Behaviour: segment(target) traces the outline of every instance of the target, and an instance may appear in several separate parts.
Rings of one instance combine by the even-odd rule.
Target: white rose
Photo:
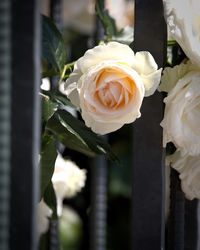
[[[168,142],[173,142],[178,149],[182,155],[188,154],[194,156],[200,154],[200,70],[190,63],[190,62],[185,65],[181,64],[173,68],[166,68],[163,73],[163,76],[161,80],[161,84],[158,90],[168,92],[168,96],[164,100],[166,105],[165,109],[164,118],[160,125],[163,127],[163,143],[165,147]]]
[[[51,217],[52,213],[52,211],[46,204],[42,199],[38,205],[38,235],[40,236],[42,234],[46,233],[48,231],[49,225],[49,218]]]
[[[164,0],[165,11],[166,15],[166,19],[168,26],[170,34],[180,45],[186,54],[191,60],[195,62],[200,66],[200,0]]]
[[[190,156],[186,155],[182,157],[180,153],[181,152],[176,151],[173,155],[169,157],[169,161],[171,161],[171,166],[175,169],[180,173],[179,178],[181,179],[181,183],[182,189],[185,194],[187,198],[191,200],[195,198],[200,199],[200,155],[196,156]]]
[[[55,164],[55,169],[52,178],[52,182],[55,190],[57,201],[57,212],[59,216],[61,215],[62,211],[62,203],[64,198],[70,198],[72,197],[84,187],[86,179],[86,171],[85,169],[81,169],[73,162],[69,160],[65,160],[59,153],[58,155]]]
[[[66,93],[73,104],[80,107],[82,111],[82,116],[87,126],[91,128],[95,133],[104,134],[117,130],[124,125],[122,124],[134,122],[136,118],[140,117],[140,109],[144,96],[152,95],[160,82],[161,70],[157,70],[157,65],[149,52],[139,52],[135,54],[130,48],[129,46],[114,42],[110,42],[110,43],[97,46],[89,50],[76,62],[73,73],[71,74],[66,83]]]

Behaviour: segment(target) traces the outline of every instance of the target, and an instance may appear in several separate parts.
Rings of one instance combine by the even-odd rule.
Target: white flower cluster
[[[40,235],[46,232],[47,232],[47,231],[49,227],[49,218],[51,217],[52,213],[52,211],[46,204],[42,199],[38,205],[38,212],[37,210],[38,214],[38,235]]]
[[[176,169],[180,174],[182,189],[188,199],[200,198],[200,113],[200,20],[200,4],[199,0],[164,0],[165,12],[170,34],[180,45],[190,60],[185,64],[183,63],[173,68],[165,68],[159,89],[161,91],[168,92],[168,96],[164,99],[165,105],[166,103],[164,118],[160,125],[163,127],[163,143],[165,147],[168,142],[173,142],[177,149],[177,151],[167,159],[171,162],[172,167]]]
[[[77,191],[78,192],[84,187],[86,179],[86,171],[85,169],[81,169],[73,162],[69,160],[65,160],[62,156],[58,154],[55,164],[55,168],[54,173],[52,178],[52,182],[54,187],[57,199],[57,212],[59,216],[61,215],[62,211],[62,203],[64,198],[70,198],[76,195]]]
[[[74,196],[84,187],[86,179],[86,171],[85,169],[81,169],[73,162],[69,160],[65,160],[59,153],[58,155],[55,163],[55,167],[54,172],[52,177],[52,181],[56,196],[57,200],[57,212],[58,216],[61,216],[63,207],[63,199],[66,198],[70,198]],[[49,224],[49,219],[52,215],[52,211],[46,204],[42,199],[41,201],[38,205],[38,233],[39,235],[44,233],[48,230]]]

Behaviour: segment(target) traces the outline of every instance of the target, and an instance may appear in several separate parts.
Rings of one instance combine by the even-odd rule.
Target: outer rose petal
[[[133,64],[132,65],[132,66],[139,74],[144,75],[148,75],[154,72],[158,67],[154,59],[150,53],[146,51],[140,51],[142,52],[137,52],[135,55],[135,59]]]
[[[165,8],[166,18],[171,36],[178,42],[186,54],[189,58],[200,66],[200,27],[199,23],[200,9],[200,4],[199,0],[164,0],[164,4]]]
[[[78,106],[76,107],[80,107],[79,92],[78,94],[77,88],[77,84],[78,83],[74,82],[71,84],[66,88],[65,89],[65,93],[71,101],[73,105]]]
[[[122,44],[115,42],[110,42],[110,43],[97,46],[87,51],[86,52],[83,57],[81,57],[77,62],[77,66],[83,74],[87,72],[89,68],[100,63],[104,61],[110,60],[114,60],[120,62],[121,62],[127,65],[131,65],[133,63],[134,59],[134,53],[130,47],[128,45]]]
[[[174,67],[173,68],[167,67],[164,69],[162,78],[161,79],[161,83],[158,88],[159,91],[168,92],[172,90],[178,81],[180,79],[184,77],[189,71],[194,71],[199,69],[195,66],[195,65],[190,62],[192,61],[188,61],[186,64],[182,63],[181,64]]]
[[[157,88],[160,82],[161,74],[162,69],[158,70],[157,71],[158,67],[154,59],[150,53],[146,51],[141,51],[143,52],[137,52],[134,59],[135,59],[133,64],[132,65],[132,66],[138,73],[141,77],[142,78],[145,89],[145,96],[149,96],[153,94]]]
[[[94,120],[88,113],[83,112],[82,114],[82,118],[83,118],[87,126],[91,128],[94,132],[99,134],[102,135],[112,132],[121,128],[124,124],[125,123],[116,123],[112,122],[108,123]]]
[[[184,155],[189,154],[193,156],[200,154],[200,129],[199,125],[200,117],[200,90],[199,86],[200,82],[200,72],[191,71],[182,78],[178,82],[174,88],[169,92],[168,97],[164,101],[166,104],[164,119],[161,123],[163,130],[164,135],[163,137],[163,141],[164,147],[168,141],[172,141],[181,152],[183,156]]]
[[[168,157],[172,167],[178,171],[180,173],[179,178],[181,179],[181,183],[182,189],[185,194],[187,198],[191,200],[195,198],[200,199],[200,180],[199,182],[200,176],[200,155],[191,157],[193,156],[184,155],[186,156],[181,156],[180,152],[176,151],[173,155]]]
[[[150,96],[155,92],[158,87],[158,86],[160,82],[162,69],[160,69],[152,73],[147,76],[143,75],[142,78],[144,84],[145,90],[145,97]]]

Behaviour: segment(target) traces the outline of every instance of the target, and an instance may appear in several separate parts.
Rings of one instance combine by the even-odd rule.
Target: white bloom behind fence
[[[170,34],[179,44],[182,48],[185,53],[189,58],[200,66],[200,0],[164,0],[164,3],[166,18]]]
[[[52,211],[46,204],[42,199],[38,205],[38,235],[40,236],[42,234],[46,233],[48,231],[49,225],[49,218],[51,217],[52,213]]]
[[[168,96],[164,99],[166,105],[165,109],[164,118],[161,124],[164,134],[163,139],[163,143],[165,147],[168,142],[173,142],[182,155],[188,154],[192,156],[195,156],[200,154],[200,89],[200,69],[197,68],[189,62],[185,65],[181,64],[173,68],[165,68],[164,73],[159,90],[162,91],[168,92]]]
[[[196,156],[187,156],[189,155],[182,156],[181,157],[180,152],[176,151],[173,155],[168,158],[168,159],[171,163],[172,167],[178,171],[180,173],[179,178],[181,179],[181,183],[182,189],[185,194],[187,198],[191,200],[195,198],[200,199],[200,155]]]
[[[81,169],[73,162],[69,160],[65,160],[59,153],[58,155],[55,164],[55,168],[54,173],[52,178],[52,182],[55,190],[57,201],[57,212],[59,216],[61,215],[62,211],[62,207],[63,199],[66,198],[70,198],[72,197],[84,187],[86,178],[86,171],[85,169]]]

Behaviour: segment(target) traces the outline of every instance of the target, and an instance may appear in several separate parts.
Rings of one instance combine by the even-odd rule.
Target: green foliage
[[[106,152],[108,157],[111,161],[115,161],[118,162],[118,158],[116,156],[111,150],[110,146],[101,137],[92,132],[89,128],[85,126],[85,124],[71,115],[71,114],[64,110],[58,110],[56,113],[62,125],[78,139],[84,144],[88,146],[94,153],[99,154],[106,154]]]
[[[46,135],[43,135],[42,140],[41,155],[40,166],[41,172],[40,176],[41,176],[40,180],[41,188],[41,197],[43,197],[45,190],[49,184],[51,180],[54,170],[55,161],[57,156],[56,145],[54,137],[51,135]]]
[[[56,102],[58,106],[60,104],[67,106],[68,106],[77,110],[78,110],[80,109],[75,106],[75,104],[74,106],[71,102],[66,96],[67,95],[64,95],[60,92],[56,90],[54,92],[50,91],[48,91],[42,90],[42,92],[41,90],[42,94],[48,96],[50,98],[51,102]]]
[[[52,101],[46,96],[41,95],[42,103],[42,122],[46,122],[50,119],[57,109],[58,108],[58,104]]]
[[[52,96],[57,102],[62,104],[66,106],[68,106],[76,110],[80,109],[78,108],[74,105],[73,105],[69,99],[65,96],[60,93],[56,92],[58,93],[53,94],[53,96]]]
[[[85,144],[80,140],[72,133],[60,123],[58,119],[54,116],[47,122],[46,129],[52,132],[63,145],[70,149],[75,150],[86,155],[90,157],[94,157],[95,155],[95,153]]]
[[[56,220],[57,218],[57,203],[56,196],[53,186],[52,182],[50,181],[45,191],[44,195],[43,199],[44,197],[44,202],[51,208],[53,212],[52,217],[53,220]]]
[[[50,119],[47,124],[46,129],[54,133],[60,142],[64,144],[65,146],[69,148],[85,154],[88,156],[93,157],[99,154],[106,154],[108,158],[112,161],[118,162],[118,158],[116,156],[111,150],[110,146],[99,136],[94,133],[87,127],[86,127],[84,123],[74,117],[68,112],[64,110],[59,110],[55,113],[56,117],[55,116]]]
[[[39,250],[47,250],[49,247],[49,234],[48,233],[44,233],[46,234],[42,234],[40,237],[39,242]]]
[[[48,70],[42,73],[42,78],[51,77],[56,76],[60,74],[60,72],[54,69],[54,68],[49,70]]]
[[[105,36],[106,34],[107,38],[111,38],[113,36],[117,36],[118,32],[116,27],[115,20],[109,15],[108,11],[104,9],[104,1],[102,0],[96,0],[95,10],[99,17],[105,32]]]
[[[63,69],[66,62],[66,47],[63,39],[62,36],[54,24],[48,17],[44,16],[42,16],[42,55],[43,59],[51,63],[53,67],[61,72],[62,72]]]

